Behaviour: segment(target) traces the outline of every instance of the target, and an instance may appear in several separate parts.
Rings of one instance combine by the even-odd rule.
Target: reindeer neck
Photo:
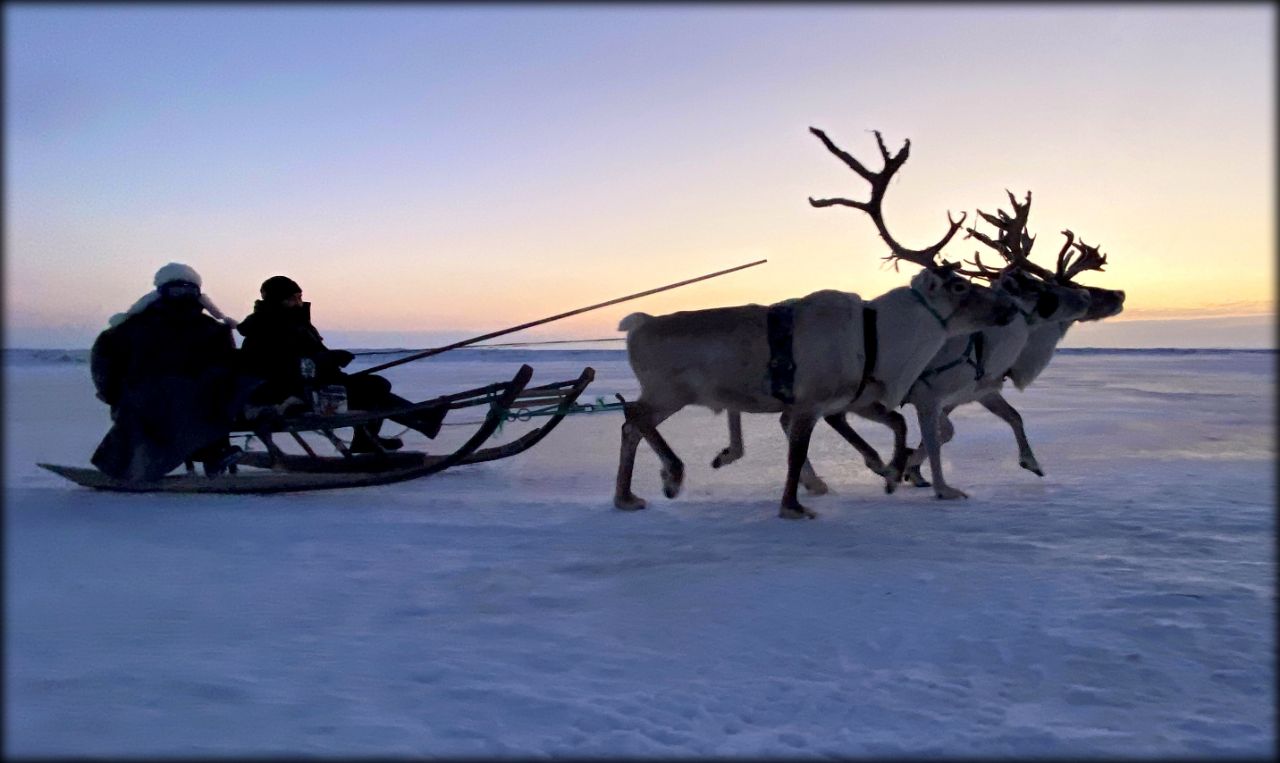
[[[1031,384],[1043,371],[1052,359],[1057,347],[1070,325],[1071,321],[1054,321],[1040,324],[1033,327],[1026,343],[1014,364],[1009,370],[1009,377],[1020,391]]]
[[[948,336],[936,317],[920,303],[909,287],[898,287],[871,301],[879,316],[877,333],[880,351],[874,377],[885,384],[885,396],[882,402],[892,407],[899,405],[912,385],[947,341]]]
[[[984,379],[1000,379],[1016,362],[1025,348],[1035,327],[1015,318],[1009,325],[984,329],[986,356],[984,362],[985,371]]]

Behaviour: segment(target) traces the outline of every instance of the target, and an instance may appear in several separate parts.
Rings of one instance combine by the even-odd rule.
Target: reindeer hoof
[[[632,511],[641,510],[646,508],[646,502],[642,499],[632,494],[622,496],[615,496],[614,504],[617,509],[627,511]]]
[[[917,467],[908,470],[903,474],[902,481],[909,482],[915,487],[931,487],[931,483],[922,476],[921,470]]]
[[[899,483],[904,481],[904,470],[892,466],[888,466],[881,475],[885,481],[885,491],[888,495],[894,493]]]
[[[711,465],[715,470],[733,463],[738,459],[740,455],[736,455],[728,448],[724,448],[713,460]]]
[[[811,482],[802,482],[804,488],[812,495],[826,495],[829,491],[829,486],[819,478]]]
[[[818,516],[816,512],[805,507],[797,503],[794,507],[783,506],[780,508],[779,517],[785,519],[813,519]]]
[[[1023,468],[1035,474],[1040,477],[1044,477],[1044,473],[1036,462],[1032,461],[1020,461],[1019,465]]]
[[[673,499],[678,496],[682,485],[683,477],[683,468],[677,468],[672,470],[662,470],[661,474],[663,483],[663,493],[669,499]]]
[[[968,495],[961,490],[947,486],[936,488],[936,497],[940,500],[967,499]]]

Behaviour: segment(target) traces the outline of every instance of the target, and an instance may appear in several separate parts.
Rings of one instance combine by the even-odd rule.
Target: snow
[[[955,412],[956,440],[943,450],[950,482],[970,493],[969,501],[941,502],[909,485],[890,496],[833,431],[815,433],[812,459],[834,492],[801,498],[821,517],[794,523],[776,518],[784,468],[783,434],[770,416],[744,416],[745,458],[718,471],[708,465],[727,439],[724,417],[690,408],[663,424],[665,436],[687,463],[686,491],[674,501],[662,498],[656,457],[642,444],[634,487],[651,508],[630,514],[611,508],[621,418],[616,412],[571,417],[534,449],[517,457],[385,487],[256,497],[96,494],[34,467],[37,461],[85,465],[109,419],[94,397],[82,355],[7,352],[5,364],[5,754],[16,756],[410,755],[508,757],[1271,756],[1275,746],[1274,353],[1063,352],[1032,389],[1005,394],[1022,413],[1045,478],[1020,470],[1008,427],[975,405]],[[599,373],[583,399],[634,397],[637,387],[621,352],[490,351],[453,353],[385,371],[402,394],[423,398],[511,377],[520,361],[535,365],[535,383],[572,378],[588,363]],[[887,429],[854,421],[871,443],[887,448]],[[468,427],[448,427],[433,450],[457,443]]]

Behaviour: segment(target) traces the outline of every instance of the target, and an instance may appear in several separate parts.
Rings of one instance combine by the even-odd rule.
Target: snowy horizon
[[[1163,349],[1276,349],[1276,316],[1260,315],[1170,319],[1126,319],[1122,317],[1096,323],[1076,323],[1062,342],[1063,349]],[[491,332],[496,329],[420,331],[353,331],[319,326],[329,347],[363,350],[426,348],[445,345]],[[97,333],[78,326],[36,331],[5,326],[6,349],[87,351]],[[574,332],[562,335],[552,328],[519,332],[496,338],[485,343],[493,346],[547,342],[614,344],[621,349],[623,336],[620,332],[604,330],[586,334]]]

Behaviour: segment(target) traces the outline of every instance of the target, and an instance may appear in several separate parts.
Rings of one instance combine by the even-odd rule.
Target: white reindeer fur
[[[869,302],[877,312],[877,359],[872,380],[854,400],[862,379],[866,351],[863,345],[862,298],[851,293],[825,289],[789,302],[793,305],[794,404],[788,407],[794,418],[807,420],[880,403],[896,408],[933,355],[951,335],[968,333],[992,323],[992,311],[1008,302],[986,291],[970,291],[962,295],[949,294],[947,288],[959,279],[946,280],[925,269],[912,278],[911,286],[895,288]],[[767,306],[756,305],[683,312],[658,317],[636,312],[621,320],[619,329],[627,331],[628,358],[641,386],[641,395],[636,404],[657,412],[658,420],[690,404],[713,409],[763,413],[784,411],[783,403],[770,393]],[[631,462],[624,428],[624,447],[615,502],[619,507],[644,504],[629,493]],[[910,293],[913,287],[935,310],[951,316],[946,327]],[[679,477],[671,477],[667,492],[671,497],[679,490]],[[670,467],[664,458],[664,479],[682,469]]]
[[[780,412],[783,404],[771,395],[768,380],[767,306],[756,305],[681,312],[656,317],[637,312],[624,317],[618,329],[627,331],[628,357],[643,390],[641,398],[661,409],[696,404],[718,411],[729,409],[755,413]],[[795,380],[796,405],[821,415],[843,411],[855,403],[853,395],[863,375],[862,297],[848,292],[824,290],[793,300]],[[858,408],[878,403],[897,408],[924,367],[949,336],[971,333],[979,326],[961,313],[946,328],[903,286],[891,290],[869,302],[877,312],[878,356],[874,376],[856,402]],[[939,300],[936,309],[949,310],[934,292],[938,278],[924,270],[910,282],[918,291]]]
[[[1018,358],[1009,370],[1009,377],[1017,389],[1023,390],[1038,378],[1052,359],[1057,347],[1071,326],[1076,322],[1101,320],[1118,314],[1123,311],[1125,292],[1094,287],[1084,287],[1092,296],[1091,306],[1085,315],[1069,319],[1053,320],[1035,326]]]
[[[973,366],[960,364],[928,378],[928,384],[918,381],[912,387],[906,402],[914,402],[930,398],[944,406],[949,407],[975,401],[987,394],[1002,388],[1004,375],[1021,359],[1035,357],[1028,354],[1032,338],[1036,339],[1037,347],[1049,335],[1061,335],[1058,326],[1067,325],[1086,314],[1089,304],[1087,298],[1076,297],[1074,301],[1066,294],[1061,294],[1057,308],[1045,319],[1033,313],[1034,301],[1014,298],[1031,317],[1026,320],[1017,320],[1005,326],[983,329],[984,356],[982,377],[975,380]],[[952,337],[929,362],[928,368],[938,367],[962,355],[968,342],[967,336]],[[1060,287],[1051,287],[1064,292],[1076,291]],[[1049,349],[1050,356],[1053,350],[1052,344]]]
[[[702,405],[717,412],[729,408],[760,412],[780,412],[783,404],[771,395],[768,372],[769,352],[767,328],[768,306],[754,305],[681,312],[656,317],[637,312],[626,317],[619,328],[627,331],[628,358],[642,388],[642,400],[661,410],[678,409],[687,405]],[[862,351],[860,296],[826,289],[792,301],[795,339],[792,349],[798,366],[794,384],[796,398],[810,400],[820,409],[849,403],[860,374]]]
[[[953,432],[948,413],[956,407],[1000,394],[1005,374],[1026,355],[1032,337],[1037,339],[1032,358],[1036,363],[1044,338],[1062,335],[1059,327],[1085,316],[1089,306],[1088,292],[1060,286],[1052,286],[1059,296],[1057,308],[1047,317],[1038,316],[1034,311],[1034,300],[1016,299],[1030,317],[1007,325],[983,330],[984,352],[981,377],[975,379],[975,369],[968,364],[959,364],[928,378],[928,385],[919,380],[912,388],[907,400],[920,411],[932,410],[939,420],[946,419],[947,429]],[[968,342],[968,337],[956,337],[949,340],[930,362],[930,368],[943,365],[962,355]],[[918,448],[908,463],[909,467],[918,466],[928,455],[936,490],[945,489],[939,452],[938,458]],[[942,443],[951,439],[948,434],[938,444],[939,451]],[[1055,341],[1048,349],[1051,356]]]
[[[892,409],[905,401],[912,403],[919,409],[924,405],[930,407],[933,416],[945,416],[947,411],[956,406],[976,401],[1002,390],[1004,373],[1018,362],[1040,363],[1041,345],[1045,343],[1050,358],[1057,341],[1048,337],[1059,337],[1071,323],[1085,315],[1089,302],[1075,288],[1053,287],[1058,290],[1059,302],[1055,312],[1043,318],[1034,313],[1035,301],[1027,298],[1012,297],[1029,319],[1016,319],[1007,325],[983,328],[984,342],[983,375],[975,380],[975,367],[963,362],[928,377],[928,384],[918,381],[919,374],[928,369],[942,366],[962,356],[969,342],[969,331],[948,337],[941,348],[921,366],[904,400],[894,395],[885,395],[881,402]],[[743,453],[739,425],[734,419],[739,413],[730,411],[730,445],[721,463],[730,463]],[[824,484],[807,463],[802,478],[811,489]],[[940,495],[951,493],[941,478],[941,463],[936,465],[935,482]],[[910,465],[916,465],[923,460],[924,452],[919,450]],[[900,342],[895,345],[900,351],[910,347],[911,342]],[[1028,341],[1037,339],[1035,347],[1028,347]],[[855,412],[863,406],[859,405],[848,410]]]
[[[1075,319],[1054,321],[1037,324],[1032,330],[1015,361],[1008,369],[1008,376],[1018,390],[1023,390],[1033,382],[1043,371],[1052,359],[1058,345]]]
[[[868,392],[856,401],[855,408],[867,408],[878,402],[891,409],[898,407],[906,397],[913,382],[926,367],[931,357],[950,337],[971,332],[977,327],[970,321],[959,321],[944,328],[934,316],[912,296],[909,287],[899,287],[883,294],[872,302],[879,316],[877,324],[878,358],[873,374],[875,381],[868,385]],[[912,280],[912,285],[922,292],[916,281],[929,274],[925,271]]]

